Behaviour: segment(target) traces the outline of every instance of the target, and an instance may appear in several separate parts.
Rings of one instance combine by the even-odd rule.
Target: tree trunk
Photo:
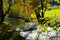
[[[6,13],[4,15],[3,10],[3,0],[0,0],[0,24],[3,24],[3,22],[5,18],[5,17],[9,11],[11,6],[11,4],[9,4],[9,7]]]
[[[43,7],[44,9],[43,1],[41,1],[41,5],[42,13],[41,11],[42,16],[40,17],[44,18],[44,14],[43,9],[44,11]]]
[[[40,22],[40,17],[41,17],[39,12],[36,10],[35,11],[38,22]]]
[[[44,12],[41,12],[42,16],[40,17],[44,18]]]
[[[4,20],[4,16],[3,9],[3,0],[0,0],[0,24],[2,24]]]

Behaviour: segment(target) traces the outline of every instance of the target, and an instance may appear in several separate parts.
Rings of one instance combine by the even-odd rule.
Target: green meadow
[[[59,18],[60,16],[60,6],[53,6],[51,10],[46,10],[45,13],[44,17],[47,18],[47,17],[50,18],[55,18],[53,17]],[[32,18],[36,18],[36,17],[35,13],[32,13],[31,16]]]
[[[52,10],[47,10],[45,13],[45,17],[60,17],[60,6],[59,6],[52,7]]]

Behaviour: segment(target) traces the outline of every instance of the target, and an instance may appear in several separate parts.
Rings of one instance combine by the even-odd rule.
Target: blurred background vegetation
[[[55,29],[53,30],[57,30],[60,26],[60,14],[59,16],[60,12],[60,0],[3,0],[3,2],[0,2],[3,3],[3,8],[2,7],[3,11],[3,12],[0,12],[0,16],[1,18],[0,18],[2,21],[1,13],[3,14],[7,14],[4,16],[4,21],[2,23],[4,24],[0,24],[0,40],[25,40],[25,37],[24,39],[20,39],[22,38],[19,33],[19,31],[16,31],[16,28],[20,27],[24,27],[22,28],[26,27],[26,22],[36,23],[36,25],[44,25],[47,27],[49,26],[53,28]],[[46,27],[42,26],[43,27],[39,30],[43,31],[46,29],[44,28]],[[1,4],[0,5],[2,6]],[[0,20],[0,22],[1,22],[1,21]]]

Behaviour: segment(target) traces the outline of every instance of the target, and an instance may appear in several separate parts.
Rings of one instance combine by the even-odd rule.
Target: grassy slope
[[[44,19],[45,18],[51,19],[58,18],[60,22],[60,6],[54,6],[52,7],[53,9],[52,10],[48,10],[46,11],[44,17],[45,15]],[[36,16],[34,12],[31,14],[31,18],[36,18]]]
[[[60,17],[60,6],[54,6],[52,10],[49,10],[45,12],[45,17]]]

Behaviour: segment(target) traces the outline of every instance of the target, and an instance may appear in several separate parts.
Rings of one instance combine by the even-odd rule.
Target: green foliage
[[[12,5],[9,13],[9,17],[13,17],[17,18],[19,14],[19,6],[16,4],[13,5],[13,7]]]
[[[8,9],[9,5],[7,1],[8,0],[3,0],[3,8],[4,14]]]
[[[42,25],[40,27],[40,32],[42,32],[46,31],[47,27],[48,26]]]
[[[19,2],[19,3],[14,3],[14,4],[12,4],[12,6],[10,8],[8,15],[5,17],[6,19],[4,20],[4,24],[0,27],[0,32],[3,39],[3,40],[21,40],[20,35],[19,35],[19,32],[16,31],[15,29],[18,27],[23,27],[24,28],[26,26],[26,22],[30,22],[30,16],[31,16],[31,18],[35,19],[36,20],[36,15],[34,10],[34,8],[37,8],[36,10],[40,13],[40,11],[39,11],[40,9],[39,9],[39,6],[41,8],[41,4],[39,3],[44,2],[44,0],[36,0],[31,3],[31,4],[28,3],[28,1],[25,0],[24,3],[23,2],[21,3]],[[59,22],[60,20],[58,21],[57,20],[53,20],[53,19],[50,20],[49,17],[46,20],[44,17],[43,19],[41,18],[42,21],[44,19],[44,21],[43,22],[41,21],[42,22],[42,24],[38,24],[38,25],[41,25],[40,32],[43,32],[46,31],[47,27],[52,27],[54,30],[57,30],[60,27],[60,22]],[[8,4],[7,0],[3,0],[3,11],[4,11],[4,14],[7,10],[9,6],[9,4]],[[33,13],[31,12],[31,15],[29,14],[29,11],[31,11],[31,8],[29,9],[29,7],[31,7],[32,6],[32,8],[34,12]],[[27,11],[28,12],[27,14],[29,14],[29,15],[25,16],[26,14],[24,14],[24,11],[27,9],[28,11]],[[56,9],[58,10],[57,8],[60,8],[60,6],[58,7],[56,6],[53,7],[54,10]],[[46,12],[47,14],[45,14],[46,16],[45,16],[46,17],[46,16],[49,16],[50,14],[48,14],[48,12]],[[50,18],[53,17],[54,18],[53,16],[50,16]],[[43,5],[46,6],[46,4]],[[59,14],[56,14],[58,16]],[[53,11],[55,13],[55,11]],[[58,13],[60,13],[57,11]],[[50,24],[49,26],[48,24]],[[18,0],[21,1],[21,0]],[[24,40],[25,38],[24,39],[22,38]],[[24,4],[24,3],[26,3]],[[30,6],[30,5],[32,5]],[[35,7],[33,8],[33,7]],[[50,12],[52,12],[50,11]],[[36,23],[38,23],[36,22]],[[23,0],[22,0],[23,1]],[[31,0],[32,1],[32,0]],[[49,5],[48,5],[49,6]],[[22,10],[21,10],[22,9]],[[29,10],[28,9],[29,9]],[[39,10],[38,10],[39,9]],[[44,10],[44,9],[43,9]],[[60,10],[60,9],[59,10]],[[48,11],[48,10],[47,10]],[[34,13],[34,14],[33,14]],[[52,14],[53,14],[53,13]],[[59,16],[60,17],[60,16]],[[60,18],[59,18],[60,19]],[[21,19],[21,20],[20,20]],[[34,21],[34,20],[33,20]]]

